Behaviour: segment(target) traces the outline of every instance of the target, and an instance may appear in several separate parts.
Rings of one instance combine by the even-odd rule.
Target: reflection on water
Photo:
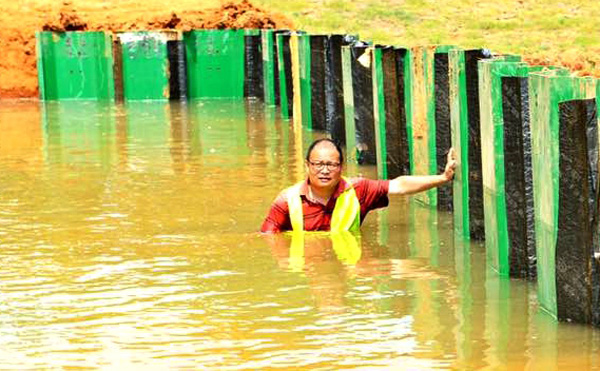
[[[256,233],[271,202],[278,192],[303,177],[303,153],[307,143],[320,133],[304,133],[258,102],[194,101],[186,105],[144,101],[114,107],[91,102],[48,103],[12,102],[0,104],[0,321],[0,369],[93,368],[220,369],[301,368],[425,369],[438,368],[475,369],[483,368],[600,369],[600,331],[576,325],[558,324],[537,309],[535,285],[524,281],[502,279],[486,268],[484,246],[454,240],[450,216],[395,197],[390,208],[369,215],[360,235],[302,234],[263,236]],[[352,167],[348,171],[374,176],[376,169]]]

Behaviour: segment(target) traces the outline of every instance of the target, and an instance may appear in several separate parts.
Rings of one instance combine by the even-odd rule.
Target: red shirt
[[[329,231],[333,211],[337,198],[349,185],[342,179],[341,179],[335,192],[326,205],[311,200],[307,197],[308,191],[308,184],[305,180],[300,189],[300,193],[302,204],[305,230],[310,231]],[[354,188],[360,204],[360,222],[362,223],[367,214],[371,210],[388,206],[389,202],[388,196],[389,180],[372,180],[364,178],[349,178],[350,182]],[[287,193],[285,189],[278,196],[272,204],[270,210],[261,227],[261,232],[280,232],[292,229],[287,200]]]

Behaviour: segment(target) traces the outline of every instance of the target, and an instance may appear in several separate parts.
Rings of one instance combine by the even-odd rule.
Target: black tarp
[[[310,38],[310,52],[311,50],[310,67],[311,97],[311,107],[312,129],[317,130],[327,130],[326,117],[326,93],[325,89],[326,75],[326,61],[328,38],[326,35],[312,35]]]
[[[409,146],[407,126],[406,104],[406,99],[405,94],[407,86],[406,82],[405,69],[406,63],[410,63],[407,58],[408,54],[408,50],[404,48],[395,48],[396,60],[397,81],[398,111],[398,117],[401,129],[399,132],[399,142],[398,165],[399,175],[407,175],[411,174],[409,152]]]
[[[244,87],[244,97],[251,97],[264,99],[263,76],[263,68],[262,45],[261,36],[260,33],[256,35],[245,35],[244,74],[245,72]]]
[[[325,69],[325,93],[326,119],[326,130],[331,136],[331,138],[341,146],[345,146],[345,127],[344,108],[343,91],[342,62],[341,49],[343,45],[347,45],[348,41],[345,35],[330,35],[327,41],[327,47]]]
[[[122,45],[119,39],[115,38],[113,42],[113,76],[114,80],[115,100],[117,102],[124,102],[124,87],[123,78],[122,49]]]
[[[555,254],[557,315],[559,320],[583,323],[592,323],[598,312],[598,302],[592,293],[598,290],[591,285],[597,280],[598,271],[595,271],[594,252],[596,243],[594,239],[598,234],[598,137],[596,103],[594,99],[568,101],[559,104],[559,163],[558,216],[557,239]]]
[[[404,59],[406,55],[406,49],[398,49],[388,46],[381,46],[382,65],[383,81],[383,90],[384,98],[386,133],[386,155],[387,175],[389,180],[400,175],[409,175],[408,143],[407,136],[405,103],[404,100]]]
[[[510,272],[511,277],[535,279],[536,274],[535,228],[534,223],[533,192],[532,166],[531,159],[531,138],[529,118],[529,108],[528,77],[502,77],[501,81],[502,97],[502,105],[504,132],[503,139],[504,145],[505,195],[509,246]]]
[[[484,240],[485,236],[484,223],[483,188],[481,149],[480,116],[479,89],[478,64],[479,59],[491,58],[489,51],[484,49],[465,50],[465,67],[467,98],[468,128],[468,156],[469,172],[468,176],[469,186],[469,222],[470,238],[477,240]]]
[[[169,64],[169,71],[170,99],[173,100],[185,100],[187,97],[187,68],[185,46],[182,40],[169,40],[167,43],[167,48]]]
[[[357,154],[357,160],[359,164],[365,164],[376,165],[376,154],[373,109],[373,93],[371,64],[365,65],[361,64],[358,60],[366,51],[368,47],[365,43],[356,43],[351,48],[352,59],[351,57],[353,97],[354,115],[356,132]]]
[[[277,34],[289,34],[289,30],[276,30],[272,33],[273,43],[273,54],[271,57],[274,62],[274,85],[275,105],[280,105],[280,85],[279,64],[277,38]]]
[[[443,173],[446,165],[448,152],[451,146],[450,114],[449,85],[449,62],[448,53],[435,53],[434,58],[434,73],[435,95],[435,126],[436,148],[437,174]],[[453,203],[452,188],[449,184],[437,188],[437,205],[438,210],[449,211],[453,211]]]

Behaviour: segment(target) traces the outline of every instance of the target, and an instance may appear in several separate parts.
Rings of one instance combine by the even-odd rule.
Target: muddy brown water
[[[295,130],[288,121],[281,121],[275,111],[256,102],[204,101],[176,104],[145,102],[110,107],[90,102],[43,103],[24,101],[0,102],[0,369],[49,369],[72,368],[99,369],[418,369],[600,369],[600,330],[577,325],[557,323],[537,306],[535,283],[501,278],[486,268],[483,245],[458,242],[453,237],[451,215],[430,210],[400,197],[392,198],[390,208],[368,215],[359,238],[347,235],[342,241],[326,235],[310,236],[299,241],[287,236],[267,238],[256,233],[273,198],[283,188],[303,177],[302,157],[306,143],[319,134]],[[375,168],[348,166],[348,175],[375,176]]]

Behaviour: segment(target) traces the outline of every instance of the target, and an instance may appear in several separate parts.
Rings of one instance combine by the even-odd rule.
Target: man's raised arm
[[[454,170],[456,166],[455,153],[454,149],[451,147],[447,155],[447,161],[444,172],[438,175],[424,175],[400,176],[390,181],[389,186],[388,194],[412,195],[444,184],[453,179],[454,175]]]

